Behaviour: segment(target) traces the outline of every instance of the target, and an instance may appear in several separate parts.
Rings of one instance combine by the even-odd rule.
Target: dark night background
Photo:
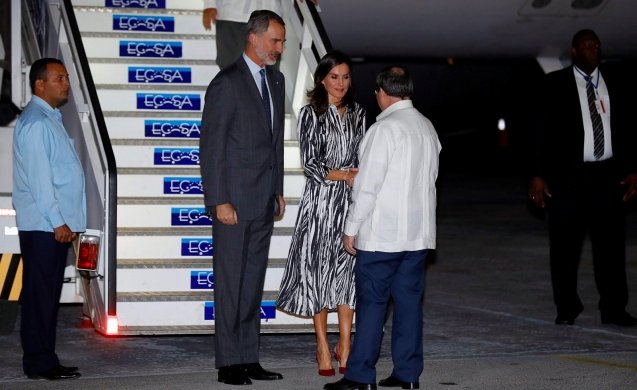
[[[385,66],[398,63],[407,67],[414,80],[415,95],[413,99],[415,106],[432,121],[438,133],[442,146],[440,169],[442,174],[446,172],[458,172],[485,175],[519,175],[521,180],[525,180],[526,164],[534,124],[533,109],[537,99],[541,99],[541,92],[538,87],[544,76],[544,72],[535,59],[522,60],[474,59],[459,59],[449,62],[445,59],[436,60],[400,59],[384,59],[353,63],[353,82],[356,100],[368,110],[368,126],[372,124],[379,112],[373,92],[376,74]],[[634,79],[630,70],[635,68],[635,60],[617,60],[605,64],[622,69],[627,76],[627,83]],[[506,132],[498,131],[498,121],[501,117],[506,121]]]

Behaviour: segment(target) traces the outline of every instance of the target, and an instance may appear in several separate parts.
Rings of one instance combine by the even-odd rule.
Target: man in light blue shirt
[[[68,101],[69,91],[69,79],[65,66],[58,59],[44,58],[33,63],[29,76],[33,96],[16,123],[14,138],[13,204],[15,209],[23,261],[23,285],[21,299],[21,338],[23,350],[23,368],[26,375],[31,379],[42,378],[53,380],[80,377],[77,367],[66,367],[61,365],[55,351],[57,313],[70,243],[86,228],[86,205],[84,179],[82,166],[62,121],[62,117],[58,108]]]

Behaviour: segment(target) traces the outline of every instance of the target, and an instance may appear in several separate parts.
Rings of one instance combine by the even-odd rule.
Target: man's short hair
[[[61,60],[54,58],[42,58],[35,61],[31,66],[29,74],[29,78],[31,90],[32,94],[35,94],[35,84],[37,80],[45,80],[47,76],[47,71],[48,65],[53,63],[65,66]]]
[[[282,26],[286,26],[283,20],[279,15],[272,11],[268,10],[256,10],[251,13],[249,20],[247,24],[247,30],[246,39],[251,33],[258,34],[265,32],[269,28],[270,21],[274,21]]]
[[[411,98],[413,95],[413,82],[409,73],[402,65],[392,65],[391,66],[385,67],[378,75],[376,79],[376,84],[377,88],[381,88],[388,96],[403,98]]]
[[[574,35],[572,39],[571,46],[572,48],[576,48],[583,39],[591,37],[596,37],[594,38],[599,39],[597,35],[593,30],[589,29],[583,29],[578,31],[574,34]]]

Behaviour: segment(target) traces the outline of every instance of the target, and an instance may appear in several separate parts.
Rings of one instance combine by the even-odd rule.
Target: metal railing
[[[300,109],[306,103],[306,93],[313,85],[313,73],[321,57],[330,51],[332,47],[315,5],[308,0],[283,1],[285,19],[288,24],[286,38],[286,49],[281,64],[281,70],[286,76],[286,89],[293,112],[296,118]]]

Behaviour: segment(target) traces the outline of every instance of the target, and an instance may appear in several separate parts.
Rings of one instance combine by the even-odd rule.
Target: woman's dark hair
[[[328,95],[326,90],[322,82],[324,79],[334,67],[345,63],[349,68],[351,74],[352,68],[350,57],[339,51],[332,51],[323,56],[323,57],[318,64],[314,74],[314,88],[308,91],[307,95],[310,104],[315,111],[320,114],[326,112],[329,104]],[[350,85],[343,99],[343,104],[349,106],[353,105],[353,88],[350,77]]]

